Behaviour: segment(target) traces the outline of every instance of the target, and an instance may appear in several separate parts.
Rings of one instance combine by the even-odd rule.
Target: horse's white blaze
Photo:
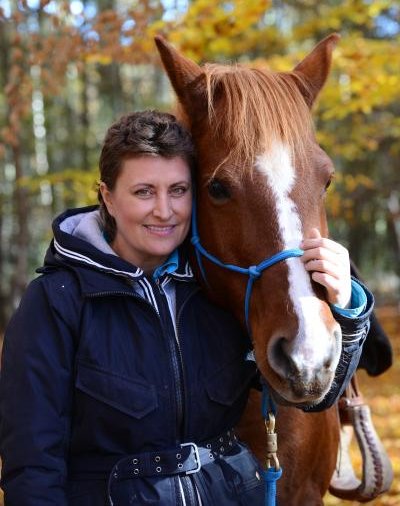
[[[301,370],[321,367],[332,350],[332,337],[323,320],[321,314],[322,304],[313,292],[309,275],[300,259],[296,258],[287,259],[289,275],[289,294],[299,321],[299,331],[291,346],[291,357]],[[298,248],[303,237],[302,227],[297,208],[294,202],[290,197],[290,193],[294,186],[296,177],[289,150],[284,144],[276,142],[270,150],[256,159],[256,169],[265,176],[268,185],[276,199],[276,209],[282,243],[285,249]],[[336,367],[337,363],[333,363],[331,367]]]

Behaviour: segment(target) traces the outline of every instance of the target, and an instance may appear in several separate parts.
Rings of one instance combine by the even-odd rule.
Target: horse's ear
[[[191,60],[185,57],[181,54],[169,43],[162,36],[156,36],[155,41],[165,69],[168,75],[172,85],[180,101],[186,110],[191,110],[196,101],[197,95],[204,91],[204,87],[201,85],[204,75],[201,67]]]
[[[300,79],[297,81],[300,89],[309,107],[311,107],[325,83],[329,73],[331,64],[333,50],[340,38],[339,34],[334,33],[322,40],[294,69],[294,74],[300,74]]]

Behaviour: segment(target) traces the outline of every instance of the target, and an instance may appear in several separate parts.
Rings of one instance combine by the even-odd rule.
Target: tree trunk
[[[0,335],[1,335],[5,327],[8,316],[7,305],[7,292],[5,274],[5,265],[6,261],[5,256],[5,251],[6,239],[4,235],[4,223],[3,219],[5,202],[6,198],[5,192],[1,191],[0,196]],[[0,23],[0,66],[1,70],[0,75],[0,84],[3,91],[6,85],[9,65],[9,56],[10,48],[7,37],[6,30],[6,24],[4,21]],[[5,163],[0,163],[0,184],[3,189],[5,186],[5,172],[4,174]],[[6,153],[4,153],[3,157],[6,157]]]
[[[11,299],[13,306],[17,305],[26,287],[28,280],[28,260],[29,230],[28,225],[29,209],[28,198],[26,189],[21,184],[22,174],[21,152],[19,144],[12,148],[14,167],[15,165],[15,186],[13,194],[13,205],[16,221],[16,228],[12,247],[13,253],[13,264],[15,268],[12,278],[11,289]]]
[[[81,137],[81,148],[82,164],[81,168],[87,172],[90,168],[89,154],[88,147],[89,123],[89,113],[87,93],[88,82],[88,78],[86,65],[84,62],[84,66],[82,70],[82,88],[81,99],[82,109],[80,121],[81,121],[82,136]]]

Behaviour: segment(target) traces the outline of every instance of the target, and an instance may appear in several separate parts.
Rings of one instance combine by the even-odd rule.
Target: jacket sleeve
[[[67,473],[66,458],[69,444],[72,397],[72,375],[74,351],[73,331],[67,322],[66,314],[71,308],[63,301],[65,284],[59,283],[49,297],[45,277],[31,282],[18,309],[9,323],[5,336],[0,383],[0,451],[3,465],[1,482],[7,506],[68,506],[65,489]],[[56,306],[64,305],[63,318]]]
[[[336,371],[334,380],[330,390],[321,402],[315,406],[309,407],[298,406],[305,411],[321,411],[330,407],[341,397],[351,378],[355,372],[361,356],[363,345],[369,329],[370,321],[370,317],[374,304],[374,299],[372,293],[363,285],[358,281],[352,280],[363,288],[366,298],[365,306],[361,314],[355,317],[346,315],[344,311],[336,312],[333,308],[333,315],[340,325],[342,332],[342,353]]]

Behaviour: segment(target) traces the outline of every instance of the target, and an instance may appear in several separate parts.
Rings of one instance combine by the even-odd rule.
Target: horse
[[[181,107],[181,117],[189,126],[197,149],[198,165],[196,176],[197,228],[202,247],[225,264],[240,266],[260,266],[267,259],[283,251],[294,252],[292,257],[275,263],[261,272],[256,267],[248,269],[249,279],[242,272],[228,271],[204,257],[202,269],[206,279],[205,288],[212,299],[232,312],[250,332],[257,366],[279,405],[276,422],[279,442],[279,458],[284,474],[278,485],[278,503],[287,506],[321,505],[335,468],[339,439],[339,422],[336,406],[322,412],[305,413],[295,406],[312,406],[322,399],[331,386],[341,350],[341,333],[326,301],[323,289],[311,280],[296,253],[305,232],[316,226],[325,238],[328,233],[324,199],[334,171],[332,162],[316,141],[311,115],[311,109],[329,74],[333,49],[340,36],[333,34],[322,41],[290,72],[276,72],[235,65],[197,64],[180,53],[162,37],[155,37],[158,50]],[[262,462],[265,458],[265,428],[260,412],[260,393],[252,392],[238,433]]]

